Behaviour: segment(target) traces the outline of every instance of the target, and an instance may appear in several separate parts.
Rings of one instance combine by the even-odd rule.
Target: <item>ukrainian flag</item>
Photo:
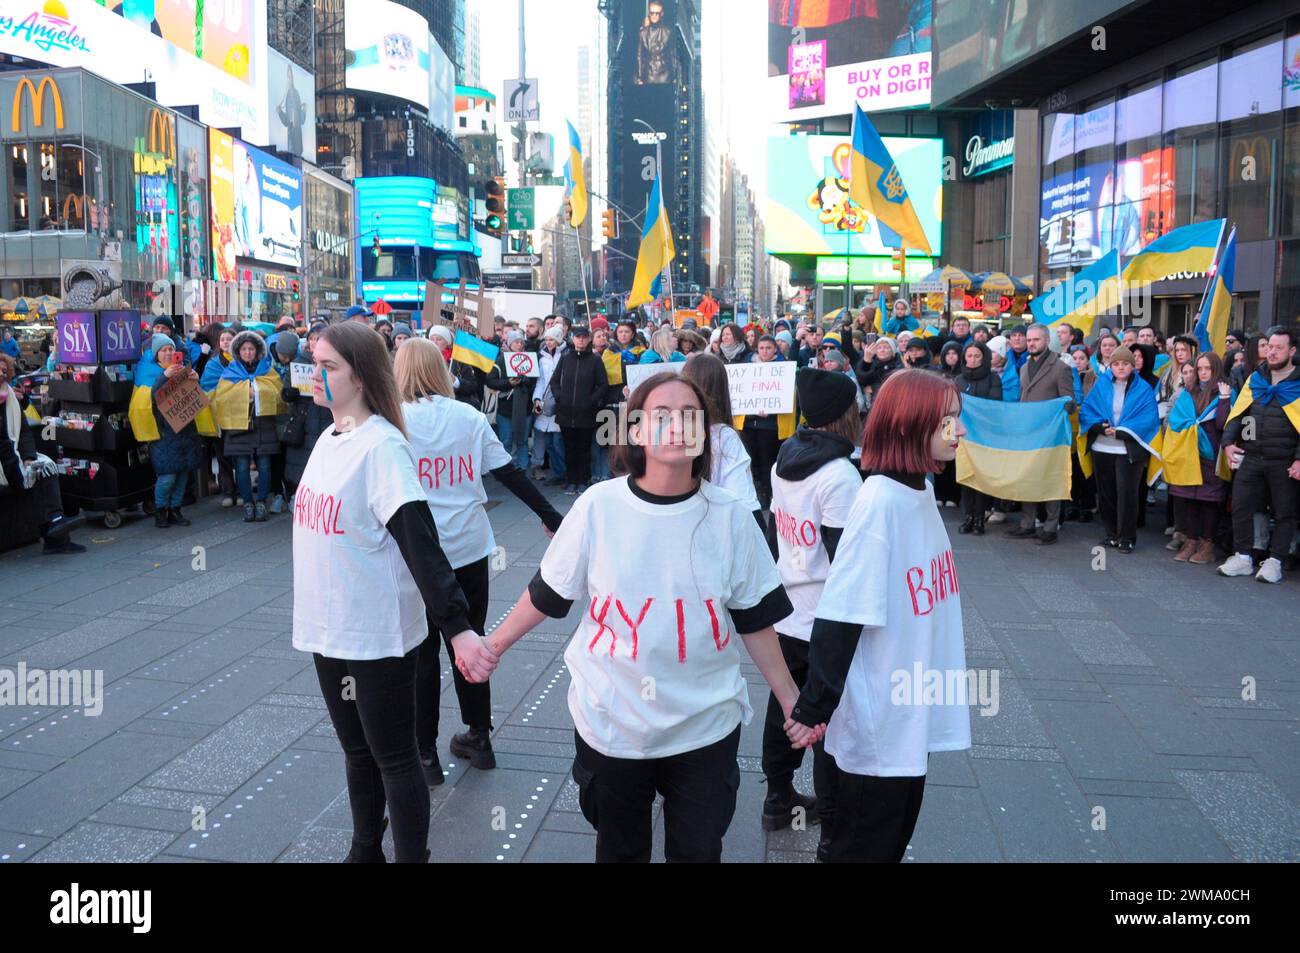
[[[495,368],[500,349],[464,331],[457,331],[452,352],[453,361],[470,365],[486,373],[491,373]]]
[[[1113,420],[1114,381],[1110,374],[1098,377],[1079,412],[1079,426],[1078,449],[1081,468],[1085,476],[1091,477],[1093,473],[1092,455],[1087,440],[1088,433],[1098,423],[1108,422],[1118,432],[1130,436],[1155,457],[1160,458],[1159,438],[1161,426],[1155,392],[1150,385],[1135,375],[1129,378],[1119,420]],[[1161,471],[1154,462],[1148,469],[1148,477]]]
[[[627,308],[631,309],[655,300],[652,287],[656,278],[675,258],[675,247],[670,226],[662,199],[661,178],[656,176],[648,205],[632,288],[627,303]]]
[[[571,212],[570,223],[573,228],[579,228],[585,221],[588,209],[588,196],[583,159],[581,139],[571,123],[566,121],[568,128],[570,157],[565,166],[565,174],[568,198]]]
[[[969,432],[959,445],[956,462],[958,482],[998,499],[1013,499],[1024,502],[1039,502],[1069,499],[1071,494],[1071,422],[1066,410],[1068,399],[1012,404],[967,396],[963,398],[961,420]]]
[[[1030,302],[1030,309],[1036,321],[1049,327],[1064,323],[1085,331],[1085,336],[1090,336],[1099,315],[1116,307],[1119,301],[1119,256],[1117,250],[1112,250],[1095,263]]]
[[[1194,331],[1201,351],[1212,350],[1221,355],[1224,351],[1231,310],[1231,298],[1235,281],[1235,250],[1236,230],[1235,226],[1229,235],[1223,254],[1220,258]]]
[[[1208,272],[1214,260],[1227,222],[1224,218],[1180,227],[1157,239],[1134,256],[1123,269],[1122,280],[1130,283],[1153,282],[1178,272]]]
[[[882,290],[879,295],[874,317],[874,329],[877,335],[883,334],[884,325],[888,312],[888,308],[884,292]]]
[[[901,237],[900,248],[919,250],[928,256],[933,253],[909,196],[904,182],[895,162],[866,114],[859,105],[855,107],[851,152],[850,198]]]
[[[1201,425],[1214,417],[1218,406],[1217,398],[1211,401],[1203,413],[1197,416],[1194,400],[1190,392],[1183,390],[1172,404],[1165,427],[1157,439],[1156,448],[1159,452],[1159,464],[1147,471],[1149,484],[1162,474],[1165,482],[1172,486],[1199,487],[1203,482],[1200,460],[1214,460],[1214,449],[1207,434],[1201,429]],[[1153,457],[1153,464],[1157,464],[1157,458]]]
[[[1247,380],[1229,416],[1229,422],[1247,413],[1254,402],[1259,402],[1266,405],[1276,399],[1293,426],[1300,432],[1300,380],[1285,380],[1275,386],[1271,382],[1271,377],[1265,369],[1257,369]]]
[[[136,366],[134,377],[134,388],[128,409],[128,420],[135,439],[142,444],[160,440],[160,435],[153,409],[153,390],[163,376],[163,370],[157,363],[151,352],[146,352]],[[218,433],[211,405],[203,409],[194,421],[200,435],[215,437]]]

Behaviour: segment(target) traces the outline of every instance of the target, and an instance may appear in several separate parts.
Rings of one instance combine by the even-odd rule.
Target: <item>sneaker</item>
[[[1200,541],[1196,550],[1188,560],[1191,564],[1200,565],[1206,565],[1214,562],[1215,546],[1213,540],[1206,539]]]
[[[1038,537],[1038,530],[1032,527],[1023,527],[1023,526],[1009,531],[1004,534],[1006,538],[1015,539],[1028,539]]]
[[[244,518],[243,516],[243,521],[247,523],[255,522],[255,505],[250,502],[243,504]]]
[[[1252,575],[1254,571],[1254,564],[1250,556],[1239,554],[1234,554],[1216,570],[1219,574],[1226,577],[1236,577]]]
[[[1186,537],[1183,533],[1175,532],[1171,533],[1167,531],[1166,535],[1172,535],[1171,541],[1166,545],[1166,549],[1171,552],[1180,552],[1184,547],[1187,541]]]
[[[235,501],[233,497],[229,496],[224,496],[221,502],[222,508],[231,508],[235,506]]]
[[[1196,539],[1187,539],[1173,559],[1179,562],[1189,562],[1194,554],[1199,551],[1201,545],[1201,541]]]
[[[1006,522],[1006,515],[998,510],[991,511],[986,520],[986,524],[998,524]]]
[[[279,515],[284,511],[285,501],[282,495],[277,494],[272,500],[269,507],[269,512],[274,515]]]
[[[61,514],[44,527],[44,538],[54,540],[66,538],[72,531],[84,525],[85,521],[84,515],[67,516]]]
[[[802,809],[806,823],[810,825],[819,823],[820,819],[817,813],[815,798],[798,792],[791,786],[786,789],[769,793],[764,801],[762,817],[762,830],[770,832],[784,830],[791,827],[797,809]]]
[[[1128,540],[1120,540],[1117,549],[1118,552],[1124,554],[1133,554],[1135,547],[1134,541]]]
[[[427,752],[420,751],[421,768],[427,785],[432,788],[444,784],[445,776],[436,750]]]
[[[577,486],[572,484],[567,484],[564,489],[564,494],[568,496],[576,496],[579,494],[579,490]]]
[[[254,518],[255,522],[267,522],[267,506],[265,502],[256,502],[254,509],[255,514]]]
[[[180,508],[171,508],[168,512],[168,520],[171,525],[175,525],[185,527],[191,526],[192,522],[184,516]]]
[[[471,729],[466,732],[453,737],[449,745],[451,754],[457,758],[468,759],[472,767],[482,770],[491,770],[497,766],[491,742],[490,730]]]
[[[1270,584],[1279,584],[1282,580],[1282,564],[1280,560],[1274,557],[1271,557],[1264,561],[1259,571],[1255,577],[1257,581]]]
[[[65,537],[57,539],[48,539],[44,541],[42,553],[46,555],[59,555],[85,553],[87,549],[83,546],[75,543]]]
[[[1109,548],[1117,548],[1119,545],[1119,541],[1116,537],[1106,536],[1100,543],[1101,546]]]
[[[246,505],[246,502],[242,496],[237,496],[235,502],[235,506],[242,506]]]
[[[1180,536],[1183,534],[1177,532],[1173,526],[1167,527],[1164,534],[1171,537]]]
[[[541,468],[533,467],[531,473],[531,478],[535,481],[545,483],[546,478]]]
[[[1045,546],[1057,543],[1058,539],[1058,533],[1054,532],[1048,533],[1039,533],[1036,540],[1036,544],[1040,546]]]

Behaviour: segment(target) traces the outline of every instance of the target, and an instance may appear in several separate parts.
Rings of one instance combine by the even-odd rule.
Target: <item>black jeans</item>
[[[1270,551],[1270,555],[1281,560],[1286,559],[1297,529],[1297,495],[1300,485],[1287,475],[1291,460],[1269,460],[1248,452],[1232,480],[1232,520],[1235,552],[1248,555],[1253,548],[1254,538],[1253,515],[1258,512],[1265,512],[1265,500],[1275,522]]]
[[[565,456],[566,482],[580,487],[591,482],[591,451],[595,428],[585,428],[567,427],[561,426],[561,432]]]
[[[708,746],[666,758],[644,760],[611,758],[594,750],[575,732],[576,753],[572,773],[580,791],[579,802],[584,815],[597,831],[596,862],[616,862],[649,862],[652,848],[652,810],[656,792],[664,796],[665,857],[668,862],[720,863],[723,839],[734,814],[740,777],[737,755],[741,729],[739,725],[729,736]]]
[[[751,459],[754,483],[760,506],[764,510],[770,509],[772,499],[771,472],[780,449],[781,443],[776,428],[762,428],[747,426],[741,433],[742,442]]]
[[[974,519],[979,522],[983,522],[986,512],[994,501],[986,494],[963,485],[961,491],[962,502],[965,516]]]
[[[1145,455],[1136,463],[1130,463],[1126,454],[1110,454],[1097,452],[1092,455],[1099,508],[1107,536],[1129,541],[1135,541],[1138,515],[1138,493],[1146,493],[1145,474],[1147,462]]]
[[[1073,451],[1071,455],[1072,461],[1072,497],[1071,502],[1079,508],[1082,514],[1091,512],[1096,509],[1096,495],[1095,484],[1084,476],[1078,454]]]
[[[830,763],[831,795],[836,807],[829,827],[826,815],[822,814],[823,836],[829,838],[828,863],[898,863],[902,861],[919,817],[926,777],[881,777],[858,775],[839,770],[829,753],[826,757]]]
[[[455,665],[455,655],[449,639],[458,633],[443,633],[430,621],[429,636],[420,648],[416,692],[416,729],[419,749],[422,754],[435,749],[439,730],[441,674],[440,669],[440,642],[445,642],[452,667],[453,679],[463,721],[469,728],[492,731],[490,683],[475,684],[467,682]],[[484,634],[489,595],[489,556],[454,571],[469,604],[468,616],[471,627],[480,635]]]
[[[785,717],[778,701],[773,694],[769,694],[762,745],[762,768],[769,785],[769,790],[789,785],[803,761],[805,749],[793,749],[784,729]],[[778,634],[779,642],[786,665],[797,687],[802,689],[807,681],[809,642]],[[830,766],[825,756],[822,743],[818,742],[813,749],[814,764],[813,771],[814,792],[818,799],[818,813],[821,814],[821,800]]]
[[[40,529],[43,537],[48,526],[63,513],[60,482],[58,476],[41,476],[28,491],[24,491],[27,495],[34,520]]]
[[[386,804],[391,818],[396,860],[400,863],[419,863],[425,861],[430,819],[429,795],[421,771],[415,737],[415,678],[419,648],[402,657],[363,661],[335,660],[317,654],[313,656],[322,694],[346,759],[346,774],[354,828],[353,843],[361,848],[378,849],[382,835],[382,823]]]

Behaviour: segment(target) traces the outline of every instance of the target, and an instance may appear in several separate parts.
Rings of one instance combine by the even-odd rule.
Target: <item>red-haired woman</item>
[[[930,752],[969,749],[970,731],[962,620],[957,576],[949,539],[926,477],[954,458],[965,429],[960,421],[961,397],[951,382],[929,372],[908,370],[892,375],[880,390],[867,423],[861,467],[871,474],[858,492],[829,572],[812,629],[808,678],[786,728],[796,747],[809,746],[825,734],[825,750],[834,765],[829,795],[817,794],[829,862],[901,862],[918,818]]]

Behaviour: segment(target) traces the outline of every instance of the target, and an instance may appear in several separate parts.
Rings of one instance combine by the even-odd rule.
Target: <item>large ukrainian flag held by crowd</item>
[[[956,458],[958,482],[995,498],[1034,502],[1069,499],[1071,494],[1071,453],[1072,433],[1066,398],[1043,402],[1009,403],[966,396],[963,400],[961,419],[968,432],[960,444]]]
[[[581,139],[571,123],[566,121],[569,137],[569,159],[565,166],[566,184],[571,213],[570,224],[575,229],[581,227],[586,218],[588,207],[588,196],[582,151]]]
[[[1229,235],[1223,254],[1220,258],[1194,330],[1201,351],[1212,350],[1221,356],[1224,352],[1232,304],[1231,300],[1235,279],[1236,231],[1235,226]]]
[[[931,256],[932,251],[908,194],[900,172],[878,133],[861,107],[856,105],[851,144],[850,198],[884,224],[900,235],[902,248],[917,250]]]
[[[671,229],[662,199],[661,178],[656,176],[650,197],[631,291],[627,303],[627,308],[631,309],[655,300],[653,286],[656,279],[675,257],[675,249]]]
[[[457,330],[455,337],[452,355],[453,361],[469,365],[489,374],[493,371],[500,349],[464,331]]]
[[[1113,249],[1098,261],[1029,303],[1036,322],[1050,326],[1065,322],[1090,334],[1098,315],[1116,307],[1119,300],[1119,252]]]
[[[1208,272],[1213,263],[1222,238],[1226,220],[1219,219],[1182,226],[1153,241],[1132,258],[1123,269],[1122,280],[1131,283],[1154,282],[1178,272]]]

